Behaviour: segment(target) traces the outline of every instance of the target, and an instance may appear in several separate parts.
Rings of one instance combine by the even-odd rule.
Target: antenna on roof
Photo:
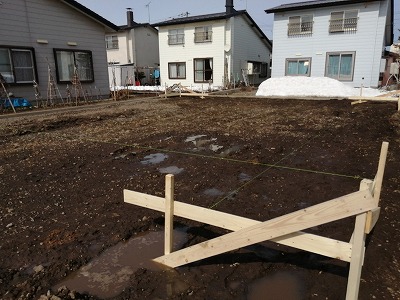
[[[148,11],[148,21],[150,24],[150,9],[149,8],[151,1],[149,2],[144,6],[147,7]]]
[[[178,15],[180,17],[187,17],[191,14],[188,12],[184,12]]]

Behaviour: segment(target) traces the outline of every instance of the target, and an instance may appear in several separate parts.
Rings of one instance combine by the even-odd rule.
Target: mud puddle
[[[81,293],[87,293],[102,298],[110,298],[119,295],[130,283],[130,278],[138,269],[143,268],[154,270],[163,270],[163,266],[151,260],[164,254],[164,231],[147,233],[130,239],[129,241],[120,243],[103,252],[100,256],[94,259],[89,263],[63,281],[53,287],[55,291],[64,286],[71,290],[74,290]],[[174,250],[180,249],[187,240],[186,229],[174,229]]]

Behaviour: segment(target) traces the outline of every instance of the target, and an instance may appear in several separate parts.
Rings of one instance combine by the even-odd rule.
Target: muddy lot
[[[306,299],[345,299],[348,269],[347,263],[270,242],[266,242],[180,267],[173,271],[146,267],[130,269],[124,274],[127,284],[118,292],[111,295],[104,289],[94,287],[95,292],[58,287],[96,257],[143,234],[153,234],[163,229],[163,213],[123,203],[123,188],[163,197],[166,173],[175,173],[175,200],[263,221],[356,191],[362,178],[374,179],[382,141],[390,142],[381,198],[382,211],[377,225],[367,241],[366,257],[361,278],[360,299],[400,299],[399,229],[400,179],[400,114],[395,103],[381,103],[371,102],[354,105],[345,100],[310,101],[274,99],[220,97],[216,98],[145,98],[88,106],[0,116],[0,299]],[[190,246],[227,232],[222,229],[175,217],[175,227],[184,229],[183,246]],[[346,241],[350,239],[354,224],[352,218],[306,230],[312,233]],[[139,257],[148,250],[140,250],[134,256]]]

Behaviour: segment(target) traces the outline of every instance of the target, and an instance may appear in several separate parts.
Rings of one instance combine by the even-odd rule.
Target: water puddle
[[[245,173],[240,173],[238,177],[241,182],[249,181],[251,180],[251,176]]]
[[[163,174],[171,174],[175,175],[179,174],[185,170],[182,168],[180,168],[176,166],[168,166],[170,167],[160,168],[159,167],[159,172]]]
[[[286,272],[279,272],[272,276],[268,276],[257,280],[252,283],[248,288],[247,300],[252,300],[277,299],[294,300],[300,300],[304,299],[304,284],[300,278],[294,274]]]
[[[211,196],[220,196],[224,194],[225,193],[220,190],[215,188],[210,188],[212,189],[208,189],[203,192],[204,195]]]
[[[223,157],[229,156],[232,153],[234,153],[240,150],[241,148],[240,146],[236,145],[237,146],[233,146],[221,152],[219,155]]]
[[[130,239],[129,241],[120,243],[103,252],[100,256],[96,258],[53,288],[55,290],[63,286],[81,293],[87,293],[102,298],[110,298],[119,295],[130,283],[130,278],[139,268],[143,268],[155,270],[162,270],[162,265],[153,262],[151,260],[164,254],[164,231],[160,232],[150,232]],[[186,230],[180,229],[174,230],[174,250],[181,248],[187,240]]]
[[[152,164],[157,164],[164,161],[167,157],[168,159],[168,155],[161,153],[154,153],[156,154],[151,154],[144,157],[144,160],[141,161],[141,164],[145,165]]]

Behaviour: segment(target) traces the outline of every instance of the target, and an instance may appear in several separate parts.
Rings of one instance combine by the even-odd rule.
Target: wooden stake
[[[365,245],[365,237],[366,239],[365,228],[367,215],[368,214],[364,213],[357,216],[356,219],[355,228],[353,236],[353,243],[348,281],[346,296],[346,300],[357,300],[359,291],[361,272],[364,259]]]
[[[376,202],[376,206],[378,206],[379,202],[382,185],[384,172],[387,156],[389,143],[387,142],[383,142],[381,148],[380,157],[379,161],[378,168],[375,179],[375,183],[373,192],[373,196]]]
[[[166,255],[172,253],[173,241],[173,227],[174,205],[174,176],[170,174],[166,175],[165,188],[165,230],[164,253]]]

